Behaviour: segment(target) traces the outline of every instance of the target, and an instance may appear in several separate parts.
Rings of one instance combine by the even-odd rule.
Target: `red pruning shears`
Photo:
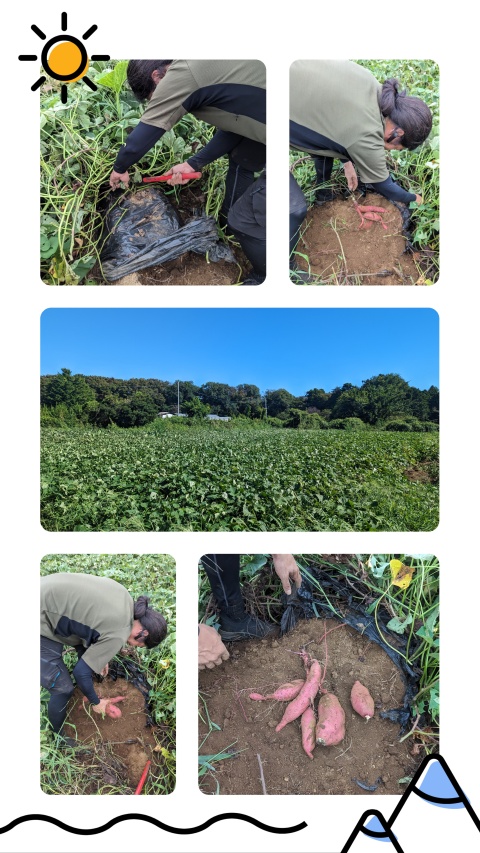
[[[142,183],[146,183],[165,182],[169,180],[173,175],[159,175],[161,176],[145,177],[142,179]],[[202,176],[202,172],[192,172],[188,173],[181,173],[181,178],[184,180],[189,180],[198,179]]]

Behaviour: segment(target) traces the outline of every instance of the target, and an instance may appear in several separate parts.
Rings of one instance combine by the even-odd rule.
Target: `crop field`
[[[192,429],[187,436],[174,431],[159,435],[139,430],[71,431],[48,429],[42,434],[41,519],[45,530],[73,530],[204,531],[227,530],[432,530],[438,525],[438,434],[410,433],[320,431],[311,433],[277,429],[251,435],[233,429],[224,434]]]
[[[162,643],[152,650],[135,648],[121,653],[109,663],[110,673],[101,683],[100,696],[126,695],[122,718],[116,721],[86,713],[78,687],[71,700],[65,725],[65,734],[78,742],[78,748],[61,748],[49,724],[47,714],[48,691],[41,689],[41,720],[40,735],[41,751],[40,780],[42,790],[48,794],[133,794],[148,757],[152,761],[142,794],[168,794],[175,788],[176,652],[175,563],[172,557],[162,554],[135,555],[129,554],[50,554],[41,561],[41,576],[61,572],[74,572],[108,577],[123,585],[135,600],[141,595],[149,595],[151,606],[160,611],[166,619],[168,632]],[[72,669],[78,658],[73,649],[65,648],[64,659],[68,669]],[[141,692],[141,688],[148,690],[148,710]],[[111,674],[117,664],[120,675],[113,681]],[[126,665],[130,668],[129,678],[120,677]]]

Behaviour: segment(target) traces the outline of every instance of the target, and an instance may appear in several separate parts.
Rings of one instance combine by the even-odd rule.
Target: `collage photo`
[[[254,58],[231,59],[248,24],[240,14],[232,49],[220,35],[212,59],[115,59],[105,11],[34,12],[20,59],[40,121],[32,159],[39,156],[40,268],[33,241],[38,291],[29,307],[31,339],[39,345],[40,393],[31,410],[41,427],[23,463],[38,470],[40,487],[27,510],[33,537],[28,546],[37,575],[29,579],[28,622],[33,623],[40,595],[40,695],[19,711],[19,731],[28,742],[30,783],[21,802],[13,769],[11,802],[0,828],[0,850],[36,853],[92,849],[121,853],[160,846],[177,853],[259,850],[310,853],[441,850],[480,851],[479,791],[460,787],[469,761],[455,752],[453,652],[454,593],[445,522],[454,524],[456,495],[440,483],[440,365],[444,392],[445,311],[440,242],[440,63],[429,58],[363,58],[363,44],[293,51],[248,44]],[[192,49],[195,22],[189,13],[169,11],[167,50]],[[31,624],[19,650],[37,660]],[[440,587],[448,632],[440,641]],[[399,55],[385,44],[370,56]],[[193,55],[210,54],[206,37]],[[126,56],[127,31],[115,53]],[[154,48],[145,17],[145,43]]]

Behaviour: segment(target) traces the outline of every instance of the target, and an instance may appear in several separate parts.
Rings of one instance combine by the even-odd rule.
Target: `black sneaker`
[[[57,741],[57,745],[59,749],[77,749],[80,745],[76,739],[68,736],[59,735]]]
[[[259,274],[251,272],[245,280],[240,284],[243,286],[247,285],[251,286],[255,286],[261,284],[265,281],[265,277]]]
[[[315,193],[313,205],[316,206],[321,206],[340,197],[341,193],[337,191],[333,190],[319,190]]]
[[[290,278],[293,283],[298,285],[315,284],[318,282],[318,277],[307,271],[302,270],[293,265],[289,271]]]
[[[219,634],[224,642],[233,642],[251,639],[261,639],[273,633],[277,630],[277,626],[271,623],[265,622],[250,614],[246,614],[240,619],[234,619],[222,613]]]

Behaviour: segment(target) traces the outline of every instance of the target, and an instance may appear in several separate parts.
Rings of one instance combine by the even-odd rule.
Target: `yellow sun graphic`
[[[92,25],[83,35],[81,40],[73,36],[66,34],[67,26],[67,12],[61,12],[61,34],[47,40],[47,36],[35,24],[30,27],[38,37],[46,41],[40,56],[42,67],[49,76],[62,82],[61,91],[62,104],[67,102],[67,84],[82,79],[93,91],[97,89],[96,85],[86,76],[90,61],[83,43],[98,29],[96,25]],[[38,61],[38,55],[25,54],[18,57],[20,61]],[[46,76],[41,76],[31,87],[32,92],[36,90],[46,81]],[[107,55],[91,55],[91,61],[107,61],[111,58]]]

